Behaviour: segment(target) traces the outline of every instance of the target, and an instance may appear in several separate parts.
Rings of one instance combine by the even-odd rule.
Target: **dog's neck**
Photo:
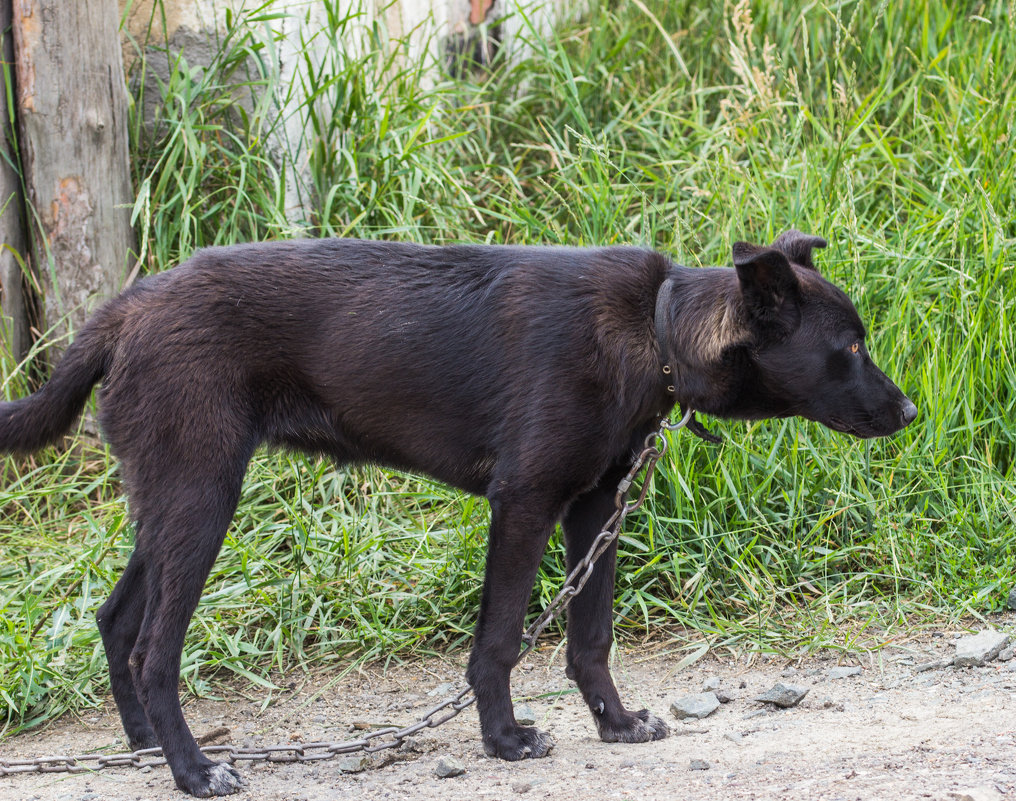
[[[732,268],[691,268],[676,266],[669,270],[657,296],[655,327],[661,359],[661,371],[668,365],[670,373],[661,372],[661,381],[672,398],[684,406],[708,414],[722,414],[732,404],[737,388],[732,383],[732,374],[724,365],[732,352],[749,341],[750,335],[741,322],[738,305],[740,301],[736,273]]]

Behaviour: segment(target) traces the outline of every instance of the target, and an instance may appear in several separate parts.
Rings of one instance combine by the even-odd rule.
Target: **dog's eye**
[[[860,348],[859,342],[855,342],[848,347],[851,353],[855,354],[859,352],[859,346]]]

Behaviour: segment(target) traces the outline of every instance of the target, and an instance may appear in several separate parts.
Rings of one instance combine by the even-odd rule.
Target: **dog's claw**
[[[194,796],[204,798],[233,794],[247,787],[247,782],[236,769],[226,763],[213,763],[203,767],[192,776],[181,776],[176,779],[177,786],[182,790]]]
[[[668,736],[670,732],[669,726],[661,719],[645,710],[641,710],[635,713],[626,713],[627,718],[619,724],[609,725],[601,719],[597,719],[597,725],[601,739],[605,742],[638,743],[648,742],[662,739]]]
[[[553,739],[547,733],[531,727],[518,727],[515,731],[502,737],[485,739],[483,748],[488,755],[511,761],[541,758],[547,755],[555,744]]]

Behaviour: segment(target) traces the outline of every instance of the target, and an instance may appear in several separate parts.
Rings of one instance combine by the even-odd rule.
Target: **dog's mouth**
[[[830,417],[827,421],[822,421],[827,427],[835,431],[861,438],[872,438],[879,435],[876,433],[868,433],[864,431],[857,426],[852,424],[841,418],[835,417]]]
[[[852,421],[836,416],[831,416],[826,420],[820,421],[832,430],[862,439],[870,439],[890,436],[905,428],[910,421],[908,420],[897,423],[891,424],[884,421],[868,420],[862,422]]]

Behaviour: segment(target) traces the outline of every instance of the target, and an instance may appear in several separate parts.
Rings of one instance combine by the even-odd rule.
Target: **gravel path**
[[[414,748],[372,757],[359,773],[342,772],[360,765],[336,760],[304,765],[243,765],[249,789],[233,798],[245,801],[333,801],[337,799],[438,799],[448,801],[487,799],[723,799],[927,799],[984,801],[1016,797],[1016,660],[1007,653],[981,667],[943,667],[956,653],[955,637],[968,632],[950,631],[932,633],[861,656],[822,655],[795,662],[777,658],[725,659],[708,656],[681,670],[675,669],[685,652],[656,646],[620,652],[614,672],[630,706],[646,706],[670,722],[672,736],[656,743],[631,746],[601,743],[579,695],[564,675],[562,650],[547,646],[515,672],[514,691],[557,742],[549,758],[508,764],[483,756],[474,708],[415,739]],[[384,672],[368,669],[333,680],[319,674],[281,695],[264,711],[261,700],[235,696],[227,701],[191,700],[184,708],[194,731],[213,740],[249,745],[355,738],[367,726],[408,723],[460,683],[463,665],[427,659]],[[126,801],[185,798],[175,789],[167,768],[111,769],[93,774],[0,777],[0,799],[23,801]],[[78,718],[67,717],[43,730],[0,741],[0,759],[123,748],[116,711],[109,705]],[[706,688],[730,699],[705,718],[678,721],[669,710],[673,701]],[[786,710],[753,699],[779,683],[808,690],[802,701]],[[1016,633],[1016,614],[993,618],[991,628]],[[441,759],[466,769],[453,778],[437,778]],[[833,669],[859,665],[861,672]]]

